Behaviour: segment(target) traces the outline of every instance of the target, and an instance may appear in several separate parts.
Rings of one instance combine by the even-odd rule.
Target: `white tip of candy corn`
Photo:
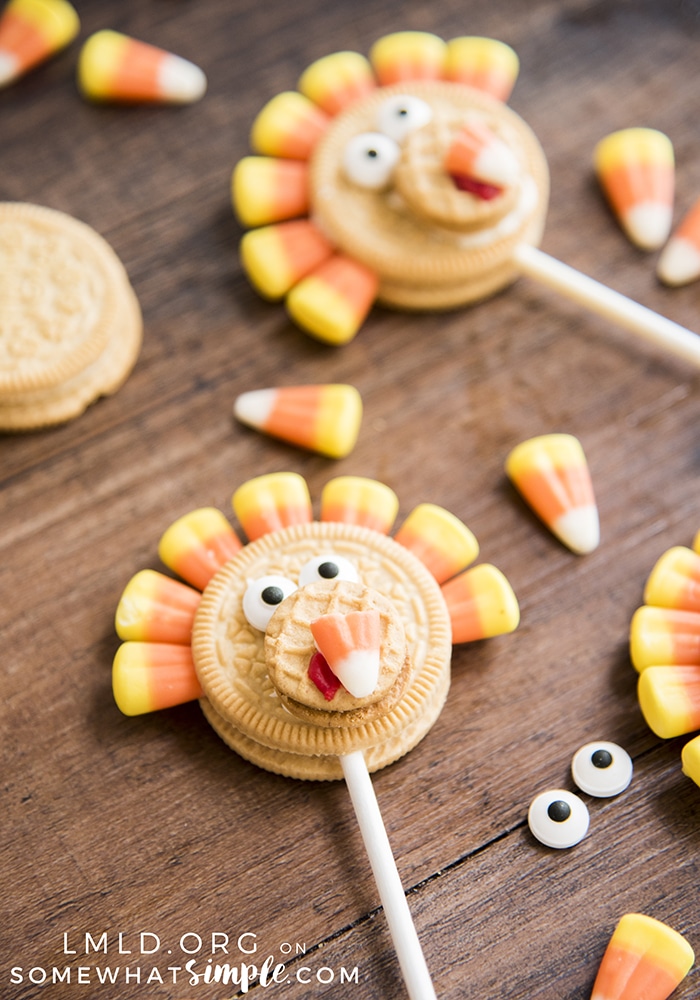
[[[625,217],[625,225],[628,237],[639,247],[646,250],[652,250],[660,248],[668,238],[672,224],[672,207],[655,202],[646,202],[637,205],[630,209]]]
[[[259,429],[265,428],[271,413],[278,394],[277,389],[273,388],[247,391],[238,396],[234,403],[234,416],[247,425]]]
[[[162,97],[176,103],[193,103],[199,100],[204,96],[207,86],[207,80],[203,71],[195,64],[181,57],[169,53],[161,65],[159,76]]]
[[[573,509],[564,514],[552,525],[552,529],[559,539],[577,554],[587,554],[593,551],[598,547],[600,540],[600,531],[598,510],[596,506],[587,506]]]
[[[664,248],[659,258],[657,269],[657,274],[660,280],[669,286],[678,286],[690,283],[700,277],[700,250],[689,240],[682,237],[672,237]]]

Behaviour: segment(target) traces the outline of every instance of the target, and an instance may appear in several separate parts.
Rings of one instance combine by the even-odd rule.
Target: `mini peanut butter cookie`
[[[374,301],[406,309],[450,309],[491,295],[517,278],[514,249],[541,240],[549,193],[549,172],[542,148],[528,125],[505,104],[499,61],[506,46],[485,38],[475,48],[416,33],[399,33],[377,42],[368,62],[355,53],[334,53],[311,65],[299,80],[299,93],[278,94],[261,110],[253,125],[251,140],[255,154],[237,163],[232,180],[233,208],[249,230],[241,241],[241,260],[254,286],[268,298],[286,298],[287,310],[300,327],[318,338],[338,345],[354,337]],[[393,52],[389,71],[376,53]],[[419,54],[424,40],[427,63]]]
[[[123,713],[134,715],[198,698],[207,720],[230,747],[254,764],[287,776],[319,780],[342,777],[339,756],[361,750],[371,771],[399,759],[428,733],[442,709],[449,688],[451,645],[512,630],[518,622],[517,602],[505,578],[492,566],[467,567],[479,550],[470,529],[442,508],[422,503],[410,513],[393,539],[389,534],[399,502],[389,488],[371,480],[343,476],[328,483],[322,494],[320,520],[314,520],[305,480],[292,473],[276,473],[245,482],[233,496],[234,511],[249,542],[244,545],[219,511],[204,507],[180,518],[165,533],[158,548],[162,561],[191,586],[149,569],[136,574],[125,590],[116,613],[117,632],[124,641],[114,660],[114,696]]]
[[[140,307],[121,262],[107,242],[87,225],[63,213],[43,207],[19,203],[0,203],[0,430],[26,430],[59,423],[78,415],[100,395],[112,393],[122,384],[136,361],[141,346],[142,326]]]
[[[375,590],[358,583],[341,580],[307,585],[300,588],[282,602],[271,618],[265,634],[265,656],[270,679],[285,705],[299,717],[323,726],[356,726],[372,721],[393,709],[406,689],[410,674],[410,666],[403,623],[397,606]],[[368,693],[362,696],[350,693],[324,666],[325,661],[314,646],[313,623],[325,616],[334,615],[347,616],[372,610],[376,612],[379,624],[377,656],[378,676]]]

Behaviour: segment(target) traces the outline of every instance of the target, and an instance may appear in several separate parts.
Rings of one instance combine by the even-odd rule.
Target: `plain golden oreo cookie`
[[[110,245],[88,225],[62,212],[40,206],[12,202],[0,204],[0,429],[9,431],[34,429],[60,423],[75,417],[100,396],[114,392],[128,376],[138,356],[142,338],[142,319],[140,307],[123,265]]]

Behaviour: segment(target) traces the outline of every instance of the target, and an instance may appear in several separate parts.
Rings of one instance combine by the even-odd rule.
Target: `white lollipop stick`
[[[514,249],[514,261],[522,273],[565,295],[594,312],[611,320],[639,335],[650,343],[663,347],[682,359],[700,367],[700,337],[689,330],[662,316],[546,254],[531,245],[521,244]]]
[[[384,910],[405,983],[411,1000],[436,1000],[436,995],[403,889],[364,757],[360,750],[339,758]]]

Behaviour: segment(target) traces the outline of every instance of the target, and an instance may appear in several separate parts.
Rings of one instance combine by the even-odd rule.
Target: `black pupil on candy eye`
[[[591,757],[591,762],[596,768],[603,769],[607,768],[612,764],[613,760],[612,756],[608,750],[600,749],[595,751]]]
[[[261,593],[261,597],[264,603],[268,605],[276,605],[281,603],[284,598],[284,594],[281,588],[274,585],[266,586]]]
[[[555,800],[548,806],[547,813],[551,820],[558,823],[566,821],[569,817],[571,813],[570,806],[565,802],[561,800]]]
[[[329,561],[319,565],[318,570],[319,576],[325,579],[333,579],[338,575],[339,571],[337,564]]]
[[[373,148],[371,148],[367,150],[367,156],[370,158],[377,158],[378,154],[377,150]]]
[[[408,109],[402,107],[397,112],[399,117],[405,117],[408,113]]]

